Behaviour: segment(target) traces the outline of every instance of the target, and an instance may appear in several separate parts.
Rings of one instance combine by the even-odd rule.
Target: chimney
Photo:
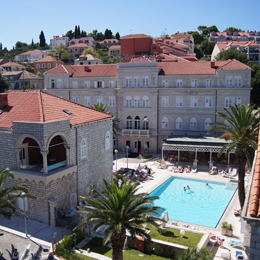
[[[216,62],[212,61],[210,63],[211,68],[215,68],[215,63]]]
[[[2,109],[6,107],[7,105],[8,107],[8,93],[0,93],[0,109]]]

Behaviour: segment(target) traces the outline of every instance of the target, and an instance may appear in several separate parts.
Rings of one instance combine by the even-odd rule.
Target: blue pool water
[[[212,227],[216,227],[225,210],[233,196],[237,188],[237,185],[226,185],[225,183],[209,182],[206,181],[189,179],[185,178],[172,177],[150,194],[151,195],[159,196],[159,199],[154,201],[154,204],[163,208],[168,211],[169,217],[171,219],[198,225]],[[191,189],[184,191],[184,186],[187,187],[187,184]],[[208,183],[208,186],[205,184]]]

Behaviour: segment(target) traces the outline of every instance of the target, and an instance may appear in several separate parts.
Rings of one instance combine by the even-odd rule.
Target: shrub
[[[58,244],[62,247],[68,250],[72,249],[74,247],[73,234],[71,234],[66,236],[65,236],[61,242]],[[85,238],[83,232],[80,230],[76,231],[75,230],[77,240],[77,244],[83,240]]]
[[[91,239],[88,244],[91,245],[98,247],[103,245],[103,239],[99,237],[95,237]]]

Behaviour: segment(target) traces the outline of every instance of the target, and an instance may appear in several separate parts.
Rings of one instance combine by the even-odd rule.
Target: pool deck
[[[155,189],[163,183],[168,179],[173,176],[186,178],[203,180],[208,181],[213,181],[225,183],[230,183],[237,185],[237,176],[231,179],[226,178],[220,175],[209,175],[207,166],[201,167],[199,164],[198,167],[204,169],[204,171],[199,171],[196,173],[174,173],[167,169],[159,169],[157,160],[160,160],[160,155],[153,155],[152,159],[126,158],[125,153],[117,154],[117,163],[114,159],[114,171],[121,168],[126,168],[128,162],[128,168],[138,169],[137,168],[140,163],[141,166],[146,165],[151,168],[154,172],[151,177],[147,180],[141,183],[141,187],[139,191],[142,192],[149,193]],[[222,249],[229,249],[232,259],[236,259],[236,251],[243,251],[244,259],[248,259],[247,258],[245,251],[239,248],[234,248],[228,245],[230,240],[239,241],[244,241],[244,236],[240,233],[241,227],[240,217],[234,216],[234,211],[240,208],[238,199],[237,190],[230,203],[222,217],[217,227],[213,228],[191,224],[178,221],[178,226],[181,227],[184,225],[188,224],[191,226],[196,228],[199,232],[203,232],[207,236],[211,233],[224,239],[223,248],[215,245],[214,249],[211,251],[215,254],[214,260],[221,259],[221,253]],[[233,236],[231,237],[221,235],[221,224],[224,220],[233,225]],[[184,230],[190,230],[185,228],[184,228]]]

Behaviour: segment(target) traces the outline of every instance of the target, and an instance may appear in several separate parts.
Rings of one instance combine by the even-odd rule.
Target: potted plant
[[[232,235],[233,237],[233,228],[232,224],[228,224],[227,229],[227,235],[231,237]]]
[[[223,222],[221,228],[221,233],[222,235],[226,235],[227,231],[228,223],[227,222]]]

